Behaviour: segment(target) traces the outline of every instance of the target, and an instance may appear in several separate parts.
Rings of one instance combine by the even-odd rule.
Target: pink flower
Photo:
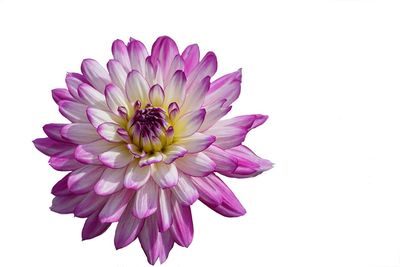
[[[193,238],[193,225],[190,205],[198,199],[210,208],[224,216],[235,217],[245,214],[245,210],[237,198],[216,174],[238,178],[253,177],[273,167],[271,162],[260,158],[242,143],[250,130],[264,123],[268,117],[264,115],[247,115],[224,120],[219,120],[231,110],[231,104],[239,97],[241,80],[241,69],[210,82],[217,69],[217,59],[213,52],[209,52],[199,61],[199,47],[195,44],[189,46],[180,54],[174,41],[168,37],[159,37],[153,45],[150,56],[142,42],[133,39],[126,45],[120,40],[113,41],[112,50],[113,58],[107,64],[107,71],[94,59],[85,59],[81,66],[82,74],[70,73],[66,76],[67,89],[53,89],[52,94],[61,114],[72,123],[66,124],[47,124],[43,128],[48,137],[33,140],[37,149],[50,157],[49,164],[56,170],[69,172],[51,189],[54,196],[51,210],[62,214],[73,213],[76,217],[87,218],[82,231],[82,239],[93,238],[105,232],[112,223],[117,222],[114,242],[117,250],[126,246],[138,238],[150,264],[154,264],[159,258],[161,263],[165,261],[174,243],[188,248]]]

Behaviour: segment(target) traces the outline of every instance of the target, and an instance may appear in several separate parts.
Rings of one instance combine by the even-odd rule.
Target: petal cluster
[[[161,263],[165,261],[174,244],[188,248],[193,238],[193,225],[190,205],[198,199],[216,212],[228,217],[242,216],[246,211],[233,193],[217,175],[239,178],[253,177],[273,167],[271,162],[259,157],[242,144],[248,132],[266,121],[267,116],[258,114],[241,116],[225,120],[221,120],[231,109],[231,105],[240,95],[241,69],[211,81],[217,70],[217,59],[213,52],[208,52],[201,59],[198,45],[189,45],[181,54],[176,44],[171,38],[165,36],[157,39],[149,52],[140,41],[131,38],[127,45],[121,40],[114,41],[112,48],[113,57],[105,68],[93,59],[82,60],[81,73],[68,73],[66,77],[67,89],[60,88],[52,90],[53,98],[58,105],[60,113],[69,120],[69,124],[48,124],[43,127],[47,137],[34,140],[35,147],[50,158],[49,163],[56,170],[69,172],[51,189],[54,197],[51,209],[62,214],[73,213],[76,217],[86,218],[82,233],[82,239],[89,239],[104,233],[113,222],[117,223],[114,242],[117,249],[125,247],[138,238],[149,262],[153,264],[159,259]]]

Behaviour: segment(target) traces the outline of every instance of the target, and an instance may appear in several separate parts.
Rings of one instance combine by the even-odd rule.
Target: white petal
[[[178,173],[175,165],[173,164],[167,164],[160,162],[159,163],[153,164],[151,166],[151,175],[156,183],[162,188],[167,188],[172,187],[176,185],[178,181]]]
[[[148,166],[140,167],[138,164],[139,160],[135,160],[128,165],[127,168],[125,175],[124,182],[125,187],[133,189],[138,189],[144,185],[148,180],[150,176],[150,167]]]

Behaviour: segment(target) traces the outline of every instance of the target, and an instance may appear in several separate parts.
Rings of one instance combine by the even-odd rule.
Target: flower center
[[[168,132],[172,131],[172,127],[169,127],[167,116],[164,110],[158,107],[154,107],[149,104],[143,109],[140,109],[140,103],[135,106],[135,112],[133,116],[130,120],[128,127],[131,134],[133,143],[147,153],[161,151],[164,146],[169,143],[167,139]]]

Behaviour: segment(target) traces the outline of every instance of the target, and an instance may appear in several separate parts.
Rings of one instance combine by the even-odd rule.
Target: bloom
[[[217,69],[217,59],[213,52],[208,52],[200,61],[198,45],[190,45],[180,54],[177,46],[171,38],[163,36],[157,39],[152,47],[150,56],[143,43],[132,38],[127,45],[120,40],[113,41],[112,50],[113,58],[107,64],[107,71],[94,59],[84,59],[81,66],[82,73],[68,73],[66,77],[67,89],[53,89],[52,94],[61,114],[72,123],[65,124],[48,124],[43,127],[47,137],[34,140],[35,147],[50,158],[49,163],[57,171],[68,171],[67,175],[54,185],[52,192],[55,196],[50,210],[63,214],[72,213],[78,217],[87,218],[82,231],[82,239],[89,239],[103,234],[113,222],[117,222],[114,242],[117,249],[127,246],[138,237],[149,263],[153,264],[159,259],[161,263],[165,261],[174,244],[189,247],[193,236],[193,226],[190,206],[198,199],[216,212],[229,217],[242,216],[246,211],[233,193],[216,174],[239,178],[253,177],[273,167],[271,162],[260,158],[242,143],[250,130],[264,123],[268,117],[260,114],[241,116],[224,120],[219,120],[231,110],[231,104],[239,97],[241,80],[241,69],[210,82]]]

